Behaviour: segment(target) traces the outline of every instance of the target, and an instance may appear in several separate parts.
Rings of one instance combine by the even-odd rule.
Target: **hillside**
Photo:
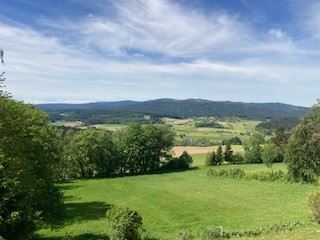
[[[90,112],[90,114],[99,113],[115,112],[120,113],[133,113],[148,114],[156,116],[165,116],[181,118],[207,116],[224,117],[237,117],[262,120],[283,117],[292,117],[303,116],[308,110],[308,108],[302,107],[279,103],[251,103],[222,101],[213,101],[198,99],[177,100],[173,99],[156,99],[158,100],[142,101],[144,102],[132,101],[106,102],[102,102],[79,104],[41,104],[36,106],[43,110],[52,113],[73,112],[73,115],[80,110],[83,111]]]

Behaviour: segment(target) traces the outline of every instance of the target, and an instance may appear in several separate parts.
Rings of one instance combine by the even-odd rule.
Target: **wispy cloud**
[[[197,97],[221,100],[263,101],[281,101],[305,105],[310,104],[318,97],[314,87],[320,87],[319,79],[320,73],[317,66],[319,62],[318,54],[314,52],[314,47],[295,40],[284,28],[274,27],[259,31],[239,15],[231,15],[226,12],[217,11],[205,12],[166,0],[153,0],[135,1],[99,2],[102,14],[97,15],[93,13],[82,19],[76,20],[65,17],[57,19],[39,18],[38,23],[41,28],[10,23],[0,23],[0,43],[6,54],[7,85],[16,98],[34,102],[75,102],[128,99],[146,99],[164,97],[186,98]]]

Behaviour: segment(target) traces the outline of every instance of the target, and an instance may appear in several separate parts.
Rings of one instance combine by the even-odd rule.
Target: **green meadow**
[[[243,230],[265,225],[286,223],[294,221],[307,221],[311,214],[306,201],[307,195],[320,187],[309,184],[294,184],[274,182],[265,182],[253,180],[240,180],[207,176],[208,167],[203,166],[205,154],[194,155],[195,169],[179,172],[103,179],[77,180],[60,185],[64,192],[66,201],[67,213],[65,224],[58,230],[43,229],[38,232],[45,239],[62,239],[66,236],[70,236],[70,239],[102,239],[108,232],[108,228],[105,213],[112,205],[118,205],[128,207],[138,211],[142,215],[145,229],[149,234],[159,239],[175,239],[179,231],[186,229],[193,232],[199,232],[209,227],[222,226],[227,230]],[[298,239],[306,234],[311,239],[319,239],[319,233],[314,226],[309,226],[303,231],[297,229],[289,233],[282,233],[276,238],[272,235],[262,236],[258,239]],[[223,165],[215,168],[227,168],[238,167],[243,168],[246,172],[265,171],[271,170],[261,164],[249,164],[247,165]],[[275,164],[273,170],[285,170],[285,164]]]

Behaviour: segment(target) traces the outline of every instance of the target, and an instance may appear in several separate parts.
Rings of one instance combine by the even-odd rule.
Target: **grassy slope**
[[[161,238],[172,239],[180,229],[187,228],[198,232],[208,226],[223,225],[227,230],[238,229],[249,229],[261,225],[277,223],[283,223],[295,220],[305,220],[310,214],[306,202],[306,195],[314,190],[316,186],[308,185],[290,184],[215,178],[206,176],[207,167],[200,167],[199,169],[176,173],[127,177],[110,179],[84,180],[62,185],[67,199],[67,208],[69,217],[68,224],[58,231],[54,232],[42,229],[41,233],[47,236],[63,236],[67,233],[74,236],[86,233],[99,234],[106,233],[106,221],[104,216],[105,212],[110,205],[115,204],[127,206],[136,210],[143,216],[146,230]],[[263,165],[241,165],[248,171],[267,170]],[[203,155],[199,155],[194,158],[197,165],[203,165]],[[284,169],[283,164],[275,165],[275,169]],[[224,168],[233,166],[220,166]]]

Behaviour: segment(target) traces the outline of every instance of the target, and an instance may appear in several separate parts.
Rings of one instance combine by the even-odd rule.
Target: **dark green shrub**
[[[167,160],[168,162],[162,167],[165,169],[173,169],[171,170],[180,169],[188,169],[191,165],[193,161],[192,156],[190,155],[185,151],[184,151],[181,156],[177,158],[173,157],[170,155],[167,156]]]
[[[314,193],[309,196],[308,202],[313,214],[314,218],[316,222],[320,223],[320,192],[316,192],[318,193]]]
[[[245,177],[245,179],[250,180],[269,181],[287,181],[288,179],[287,175],[282,171],[280,169],[279,171],[269,172],[263,172],[263,171],[255,173],[247,174]]]
[[[205,240],[206,240],[223,239],[224,237],[224,232],[222,227],[220,226],[221,227],[211,228],[213,229],[208,229],[204,230],[204,231],[202,235],[202,239]]]
[[[233,161],[233,163],[238,164],[244,163],[244,159],[243,155],[239,153],[235,153],[232,157]]]
[[[206,164],[207,166],[220,165],[221,163],[214,150],[213,152],[211,152],[207,153],[206,160]]]
[[[242,142],[240,138],[236,136],[236,137],[231,138],[227,140],[224,140],[223,143],[224,145],[228,144],[235,145],[242,145]]]
[[[195,240],[196,238],[193,234],[188,231],[184,230],[179,232],[178,233],[177,240]]]
[[[231,169],[223,169],[219,170],[211,169],[207,172],[207,175],[212,176],[222,177],[235,178],[242,178],[246,175],[245,174],[244,170],[243,170],[239,168],[233,168]]]
[[[110,228],[110,240],[137,240],[141,239],[140,235],[142,227],[142,217],[135,211],[131,210],[127,208],[117,207],[115,206],[110,209],[107,213],[107,217]]]

